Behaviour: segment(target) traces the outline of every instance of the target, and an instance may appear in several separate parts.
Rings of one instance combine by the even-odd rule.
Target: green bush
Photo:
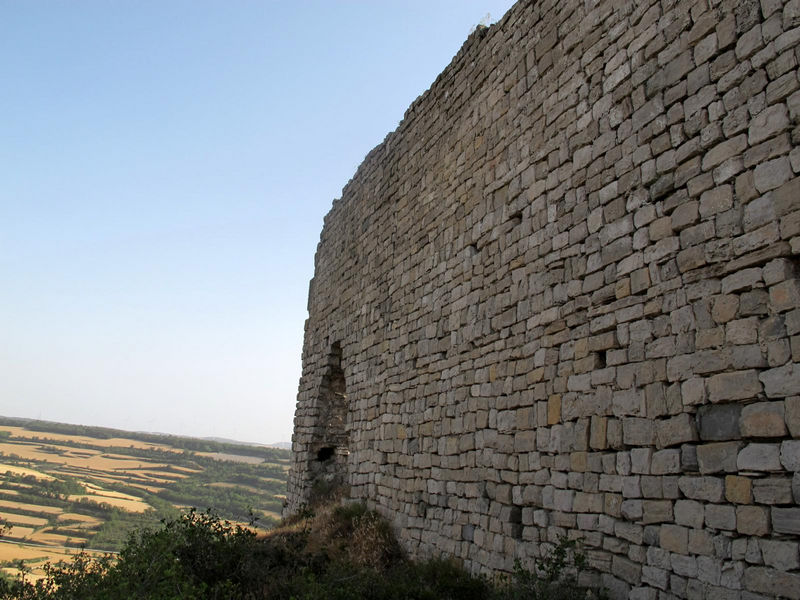
[[[285,523],[262,539],[246,528],[223,521],[212,513],[191,511],[177,519],[162,521],[160,529],[142,529],[130,535],[120,554],[94,558],[82,551],[69,562],[45,566],[46,577],[33,583],[23,575],[14,580],[0,579],[0,600],[260,600],[338,600],[363,599],[386,600],[459,600],[584,599],[588,593],[569,578],[576,561],[574,542],[562,540],[528,572],[518,565],[515,573],[502,581],[472,576],[454,561],[438,560],[415,562],[405,559],[387,521],[358,503],[335,507],[319,507]]]

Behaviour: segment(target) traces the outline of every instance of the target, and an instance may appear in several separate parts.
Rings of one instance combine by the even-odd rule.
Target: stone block
[[[736,530],[736,512],[733,506],[717,504],[709,504],[705,506],[705,522],[706,526],[712,529],[725,530]]]
[[[646,500],[642,502],[642,510],[641,523],[646,524],[668,522],[673,520],[673,506],[672,501],[666,500]]]
[[[793,498],[791,484],[792,482],[790,477],[768,477],[770,478],[757,479],[753,481],[753,495],[756,503],[760,504],[775,505],[793,504]]]
[[[800,365],[793,363],[787,363],[786,365],[761,372],[759,378],[764,386],[764,391],[767,396],[771,398],[779,398],[797,395],[800,391]]]
[[[650,470],[653,475],[663,475],[673,473],[679,473],[681,470],[681,454],[679,449],[670,449],[655,452],[652,456]]]
[[[785,508],[773,507],[771,511],[772,527],[776,533],[795,535],[800,535],[800,508]]]
[[[779,444],[750,443],[739,452],[737,459],[737,465],[739,470],[744,471],[780,471],[782,467],[780,463],[780,448]]]
[[[702,404],[707,397],[705,383],[705,379],[696,377],[684,381],[681,385],[681,395],[683,405],[688,406]]]
[[[750,505],[741,505],[736,507],[736,513],[737,531],[744,535],[763,536],[768,534],[770,530],[770,509],[765,507]]]
[[[788,440],[781,443],[780,457],[781,463],[787,471],[800,471],[800,440]]]
[[[748,141],[751,147],[790,128],[789,114],[785,104],[780,103],[769,107],[754,117],[751,122],[748,131]]]
[[[684,476],[679,478],[678,483],[680,491],[689,499],[700,500],[710,502],[720,502],[724,495],[724,482],[721,478],[706,476],[699,477],[693,476]]]
[[[800,438],[800,396],[793,396],[786,399],[784,403],[785,411],[785,419],[787,427],[792,437],[796,438]]]
[[[751,504],[753,500],[752,487],[752,482],[751,478],[734,475],[728,475],[725,479],[725,497],[729,502],[737,504]]]
[[[702,528],[704,520],[704,505],[700,502],[682,499],[675,501],[674,508],[675,524],[681,525],[693,528]]]
[[[800,279],[787,279],[770,287],[769,291],[770,297],[770,305],[778,312],[783,312],[800,307]]]
[[[762,386],[759,380],[759,373],[755,370],[745,370],[741,371],[722,373],[712,376],[708,381],[709,398],[712,403],[729,402],[733,400],[749,399],[757,396],[762,390]]]
[[[737,460],[738,452],[741,447],[741,443],[737,442],[719,442],[721,443],[702,444],[697,446],[697,457],[700,472],[704,474],[711,473],[725,472],[730,473],[737,471]]]
[[[663,524],[660,529],[660,536],[659,541],[660,547],[668,551],[684,555],[688,553],[688,529],[681,526],[669,524]]]
[[[657,439],[659,447],[668,447],[698,440],[697,429],[694,418],[686,412],[671,418],[657,421],[656,425]]]
[[[655,436],[654,434],[655,430],[654,424],[651,420],[642,418],[631,418],[622,419],[623,427],[623,440],[625,444],[633,446],[647,446],[653,444]]]
[[[743,582],[744,587],[747,591],[777,597],[786,598],[792,600],[800,600],[800,575],[793,574],[766,567],[751,566],[746,568],[744,575]]]
[[[765,539],[759,540],[759,542],[761,552],[765,565],[782,571],[786,571],[796,569],[800,569],[800,555],[798,552],[798,543],[795,541],[784,541]]]
[[[740,435],[740,417],[743,406],[736,404],[725,404],[727,405],[703,406],[698,410],[698,417],[700,433],[700,439],[707,441],[718,441],[739,439]]]
[[[784,403],[779,401],[759,402],[745,406],[742,410],[740,418],[740,430],[743,437],[756,437],[760,438],[771,437],[783,437],[787,432],[784,416]]]

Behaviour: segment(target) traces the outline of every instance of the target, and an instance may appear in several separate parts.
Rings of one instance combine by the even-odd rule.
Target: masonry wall
[[[519,1],[497,25],[474,32],[431,88],[410,107],[401,126],[368,155],[325,219],[311,288],[295,428],[288,511],[339,486],[389,517],[412,554],[456,556],[474,571],[510,570],[516,557],[526,563],[563,534],[581,539],[593,569],[584,580],[606,587],[614,598],[800,598],[800,150],[800,2],[775,0],[631,1]]]

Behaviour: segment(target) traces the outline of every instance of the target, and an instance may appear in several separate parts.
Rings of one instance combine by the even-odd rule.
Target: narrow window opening
[[[607,361],[606,350],[600,350],[597,354],[597,368],[605,368],[607,365]]]
[[[317,452],[317,461],[322,462],[326,461],[333,457],[335,453],[335,447],[326,446],[321,448]]]

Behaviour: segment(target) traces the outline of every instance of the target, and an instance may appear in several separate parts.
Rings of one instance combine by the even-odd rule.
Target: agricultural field
[[[82,548],[94,554],[117,551],[134,528],[157,527],[162,519],[175,518],[184,509],[211,510],[225,520],[249,525],[257,529],[269,529],[279,518],[285,491],[290,452],[283,449],[155,434],[132,433],[109,429],[0,417],[0,572],[15,576],[23,570],[28,578],[42,577],[44,564],[64,560]]]

